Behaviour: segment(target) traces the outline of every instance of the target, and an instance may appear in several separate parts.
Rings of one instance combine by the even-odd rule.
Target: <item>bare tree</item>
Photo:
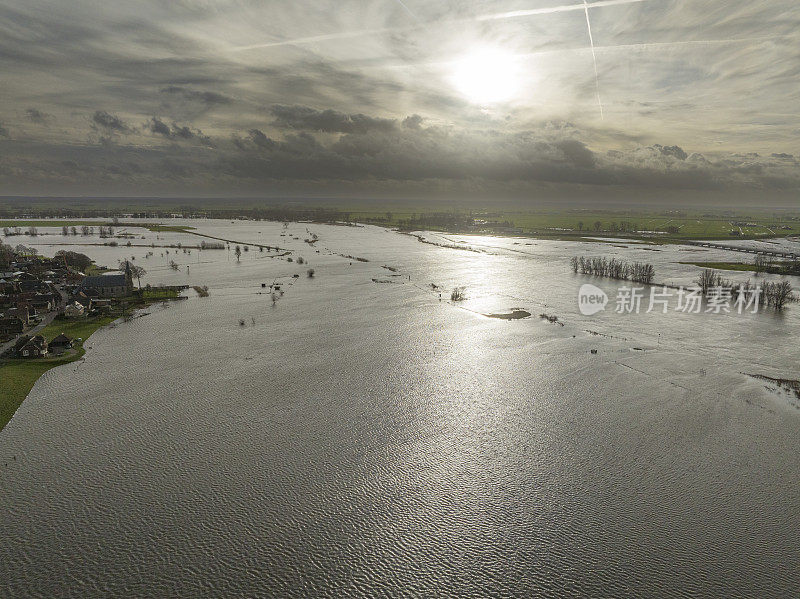
[[[242,251],[241,246],[237,245],[236,244],[234,252],[237,260],[237,263],[240,262]]]
[[[772,285],[771,293],[768,299],[773,307],[777,310],[782,310],[788,302],[793,301],[795,299],[792,292],[792,286],[787,280],[783,280]]]
[[[708,294],[709,290],[717,284],[719,278],[713,269],[703,269],[697,280],[697,284],[704,295]]]
[[[128,260],[124,260],[119,263],[118,268],[120,272],[125,273],[129,269],[132,275],[132,276],[136,277],[139,288],[141,289],[141,276],[146,275],[146,271],[144,268],[134,264]]]
[[[760,253],[754,258],[754,265],[756,273],[764,273],[772,266],[770,258],[764,254]]]

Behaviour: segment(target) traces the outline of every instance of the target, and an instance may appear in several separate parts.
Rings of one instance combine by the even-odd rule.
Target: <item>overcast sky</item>
[[[135,0],[120,2],[92,0],[0,0],[0,194],[251,195],[303,194],[425,196],[510,194],[525,197],[640,194],[644,190],[747,198],[789,197],[800,189],[800,5],[796,0],[597,0],[587,3],[559,0]]]

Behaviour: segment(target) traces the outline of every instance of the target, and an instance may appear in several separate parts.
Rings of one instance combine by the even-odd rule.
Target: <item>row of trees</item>
[[[576,228],[580,231],[590,231],[599,232],[604,230],[615,232],[634,232],[639,230],[639,226],[636,222],[627,221],[611,222],[606,229],[600,220],[590,224],[586,224],[582,221],[579,221]]]
[[[10,227],[3,227],[3,233],[5,237],[16,236],[24,234],[22,230],[19,226]],[[25,235],[34,236],[38,236],[38,230],[35,226],[30,226],[24,233]]]
[[[601,221],[596,221],[591,224],[586,224],[580,220],[576,227],[578,231],[589,231],[600,232],[602,231],[618,233],[634,233],[641,230],[639,224],[635,222],[622,220],[618,222],[614,221],[605,226]],[[660,229],[671,234],[676,234],[680,232],[680,227],[676,225],[670,225]]]
[[[63,236],[69,236],[67,235],[77,236],[79,233],[77,226],[62,226],[61,230]],[[99,226],[100,237],[106,237],[113,236],[114,232],[113,227]],[[79,232],[83,236],[89,236],[94,235],[94,226],[82,225]]]
[[[225,244],[221,242],[208,242],[204,240],[200,242],[200,249],[206,249],[221,250],[225,249]]]
[[[774,261],[773,257],[762,254],[758,254],[754,259],[753,265],[756,273],[768,273],[800,276],[800,260],[796,259],[790,260]]]
[[[18,256],[35,256],[39,253],[36,248],[25,246],[21,244],[14,247],[0,242],[0,269],[7,269]]]
[[[652,264],[636,262],[630,263],[613,258],[609,260],[605,257],[589,257],[582,256],[571,258],[570,263],[574,273],[588,274],[621,280],[628,280],[644,284],[651,284],[655,276],[655,270]]]
[[[771,307],[780,310],[784,308],[786,304],[797,300],[791,284],[786,280],[771,282],[765,282],[758,286],[753,285],[749,279],[744,283],[737,283],[723,277],[717,272],[711,269],[704,269],[700,274],[696,282],[697,286],[703,294],[707,296],[722,290],[735,301],[742,296],[749,301],[754,295],[759,294],[759,305]]]
[[[72,251],[64,250],[59,250],[55,255],[55,259],[63,263],[72,268],[74,268],[82,272],[86,272],[86,271],[93,261],[89,257],[84,254]]]

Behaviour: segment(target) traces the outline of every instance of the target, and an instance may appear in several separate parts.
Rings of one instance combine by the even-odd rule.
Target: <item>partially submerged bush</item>
[[[455,287],[451,293],[451,301],[458,302],[462,301],[466,299],[466,293],[465,295],[466,287]]]

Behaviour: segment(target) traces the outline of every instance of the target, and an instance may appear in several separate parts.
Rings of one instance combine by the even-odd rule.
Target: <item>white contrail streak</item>
[[[415,21],[419,22],[419,20],[415,13],[411,11],[407,5],[401,0],[396,0],[397,3],[412,17]]]
[[[584,0],[584,8],[590,44],[593,61],[595,78],[597,99],[600,112],[601,120],[604,120],[603,106],[602,104],[599,85],[599,78],[595,48],[593,38],[589,16],[587,0]]]
[[[255,44],[251,45],[232,48],[231,50],[236,51],[275,47],[291,45],[299,45],[332,40],[345,39],[392,32],[396,31],[396,29],[390,28],[382,28],[378,29],[362,30],[354,32],[345,32],[326,34],[273,42]]]
[[[567,5],[525,10],[520,10],[479,16],[474,19],[478,21],[497,20],[547,14],[574,11],[585,10],[585,0],[583,4]],[[587,5],[590,8],[596,8],[644,2],[649,0],[600,0]]]
[[[293,45],[297,45],[341,39],[348,39],[384,33],[415,30],[429,27],[429,25],[420,24],[412,27],[371,29],[334,33],[263,43],[231,48],[234,51],[248,50]],[[585,4],[575,4],[544,8],[515,11],[482,15],[476,17],[438,22],[434,25],[441,25],[509,19],[582,10],[587,10]],[[588,8],[596,8],[646,2],[650,0],[599,0],[589,4]],[[401,0],[397,0],[414,18],[419,21],[416,17]]]

